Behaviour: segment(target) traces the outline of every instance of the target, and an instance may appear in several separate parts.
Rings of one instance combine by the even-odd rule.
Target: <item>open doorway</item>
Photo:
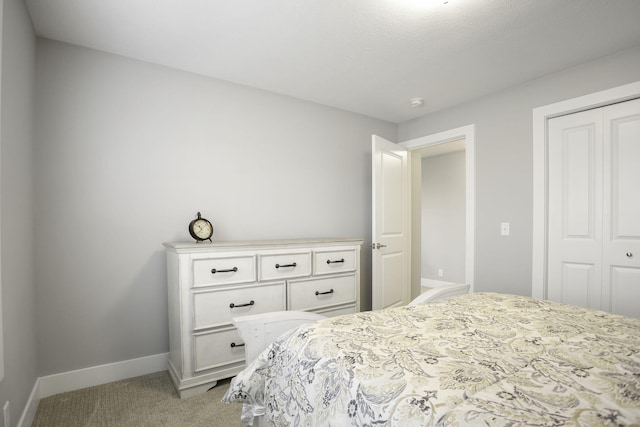
[[[468,283],[473,293],[475,224],[475,183],[474,126],[470,125],[443,132],[418,138],[400,143],[404,147],[410,151],[411,179],[411,291],[412,299],[421,293],[423,284],[430,286],[449,283]],[[464,157],[464,200],[461,213],[458,205],[457,219],[448,223],[445,227],[455,227],[464,224],[464,237],[458,236],[453,243],[453,235],[448,236],[445,229],[438,238],[433,236],[434,223],[427,219],[425,234],[431,231],[433,240],[423,242],[423,162],[434,163],[424,159],[441,157],[435,161],[442,163],[440,167],[447,167],[447,161],[454,161]],[[425,243],[428,256],[431,247],[433,252],[423,269],[423,243]],[[447,197],[446,191],[440,191],[441,197]],[[439,251],[441,256],[432,256]],[[438,214],[442,220],[443,213]]]
[[[420,235],[421,251],[420,274],[422,291],[430,288],[459,283],[465,283],[465,239],[466,219],[465,152],[466,148],[465,139],[427,147],[416,151],[412,154],[421,156],[421,230]],[[419,237],[414,232],[413,237]]]

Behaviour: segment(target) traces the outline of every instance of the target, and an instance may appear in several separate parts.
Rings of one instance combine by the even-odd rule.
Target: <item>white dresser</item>
[[[235,316],[285,310],[311,311],[328,316],[359,312],[360,268],[361,239],[301,239],[297,240],[240,241],[205,243],[165,243],[167,259],[169,326],[170,349],[169,358],[169,372],[181,398],[192,396],[207,390],[216,384],[217,380],[232,377],[244,368],[244,347],[230,319]]]

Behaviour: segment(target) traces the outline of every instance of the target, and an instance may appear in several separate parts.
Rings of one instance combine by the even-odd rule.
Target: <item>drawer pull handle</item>
[[[315,294],[317,296],[319,295],[332,294],[334,293],[334,289],[330,289],[329,291],[323,292],[316,291]]]
[[[333,261],[331,260],[327,260],[326,264],[340,263],[344,263],[345,261],[343,257],[342,259]]]
[[[275,268],[277,269],[281,268],[296,267],[297,265],[297,263],[295,262],[291,264],[285,264],[283,265],[279,264],[275,264]]]
[[[240,347],[246,346],[245,345],[245,343],[239,343],[237,344],[234,342],[233,341],[230,345],[231,348]]]
[[[236,267],[232,267],[234,268],[222,270],[218,270],[214,268],[211,271],[212,274],[220,273],[233,272],[237,272],[238,270],[238,268]]]
[[[244,304],[239,304],[237,305],[233,303],[230,303],[229,307],[232,308],[244,307],[248,306],[252,306],[256,303],[254,302],[256,301],[252,300],[248,303]]]

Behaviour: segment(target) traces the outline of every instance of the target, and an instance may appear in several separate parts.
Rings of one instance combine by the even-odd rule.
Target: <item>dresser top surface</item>
[[[301,238],[297,239],[284,239],[262,240],[217,241],[209,242],[166,242],[162,244],[167,248],[179,251],[190,251],[195,250],[199,251],[214,250],[230,248],[266,247],[289,246],[305,246],[328,245],[343,245],[347,244],[356,245],[361,245],[364,241],[359,238]]]

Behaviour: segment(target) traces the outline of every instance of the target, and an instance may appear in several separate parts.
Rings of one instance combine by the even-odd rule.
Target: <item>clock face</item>
[[[204,240],[208,239],[212,236],[213,230],[211,223],[207,220],[203,219],[197,219],[193,224],[193,233],[197,239]]]

